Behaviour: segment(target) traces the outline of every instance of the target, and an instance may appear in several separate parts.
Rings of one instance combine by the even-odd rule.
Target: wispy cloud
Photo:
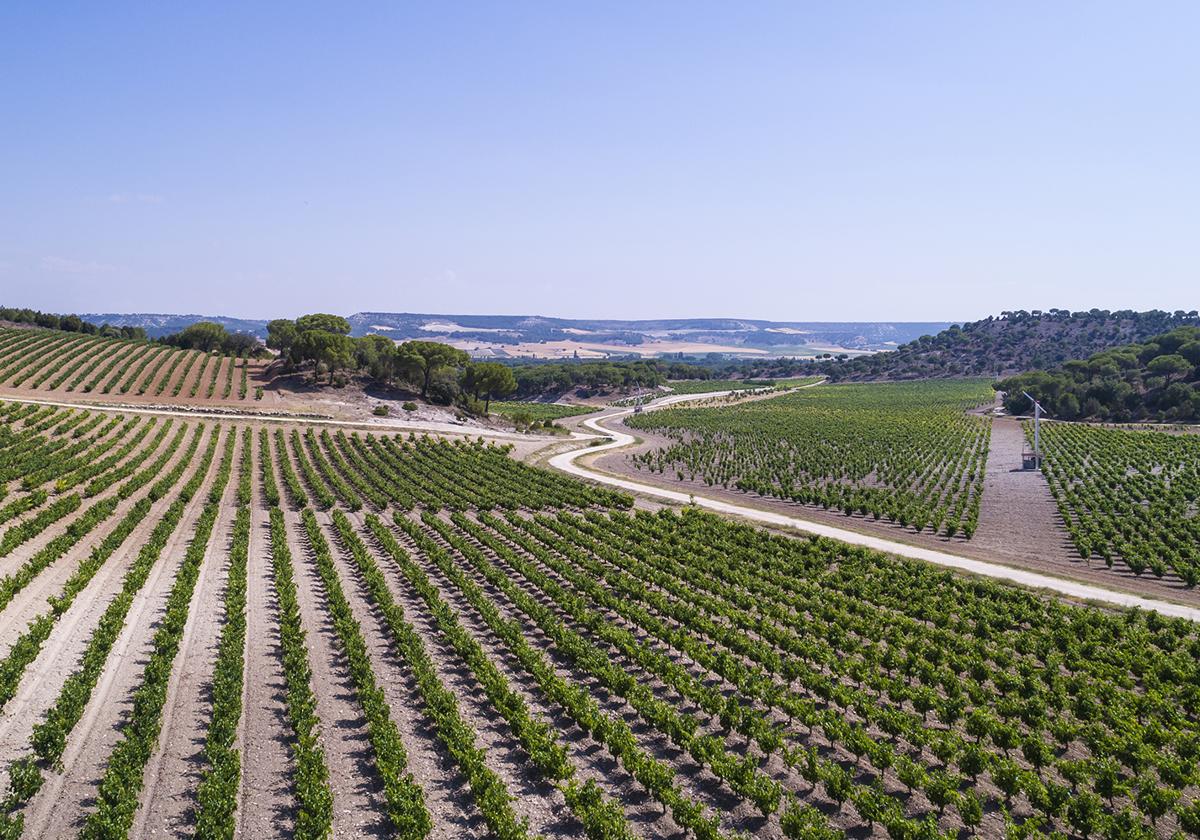
[[[43,256],[40,262],[41,270],[49,272],[71,274],[94,274],[111,272],[118,270],[119,266],[92,261],[84,261],[54,256]]]
[[[166,199],[162,196],[157,194],[141,193],[127,193],[126,192],[109,194],[108,198],[109,202],[117,204],[162,204]]]

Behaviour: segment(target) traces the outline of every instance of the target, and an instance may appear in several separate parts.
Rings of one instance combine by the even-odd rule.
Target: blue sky
[[[0,26],[0,303],[61,311],[187,311],[265,317],[315,310],[534,313],[572,317],[742,316],[790,320],[963,320],[1019,308],[1196,308],[1200,249],[1199,5],[1192,3],[351,3],[213,3],[6,3]]]

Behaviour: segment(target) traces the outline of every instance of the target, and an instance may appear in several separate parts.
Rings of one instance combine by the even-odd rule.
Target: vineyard
[[[610,405],[620,407],[637,405],[655,397],[694,395],[728,392],[732,395],[743,396],[774,391],[784,391],[807,386],[820,381],[822,377],[803,377],[777,380],[751,380],[747,379],[731,380],[710,379],[706,380],[671,380],[666,383],[666,391],[655,390],[650,392],[611,401]]]
[[[490,408],[492,413],[510,418],[523,418],[533,422],[553,421],[573,416],[592,413],[599,409],[593,406],[570,405],[527,401],[493,401]]]
[[[732,489],[895,523],[914,530],[970,538],[976,529],[990,434],[990,419],[963,413],[991,398],[991,389],[983,381],[824,386],[742,405],[713,408],[673,408],[639,415],[625,420],[630,428],[658,433],[667,439],[666,445],[628,457],[636,468],[682,481],[702,481],[705,486]]]
[[[825,540],[782,538],[693,510],[632,513],[630,498],[520,464],[497,445],[279,424],[216,423],[0,403],[0,765],[0,836],[399,837],[843,837],[1064,836],[1125,838],[1200,835],[1197,637],[1194,625],[1149,614],[1100,612]],[[945,393],[946,406],[973,398]]]
[[[667,386],[672,394],[694,394],[738,390],[749,390],[774,387],[774,383],[769,380],[746,380],[688,380],[668,381]]]
[[[775,390],[782,391],[805,387],[821,380],[822,377],[809,376],[778,379],[696,380],[673,380],[666,382],[671,394],[700,394],[726,391],[757,390]]]
[[[1043,470],[1074,545],[1084,561],[1101,560],[1108,568],[1123,567],[1139,577],[1148,572],[1159,578],[1175,578],[1191,589],[1200,579],[1200,436],[1152,431],[1136,431],[1075,424],[1045,423],[1041,433],[1044,461]]]
[[[152,397],[171,399],[186,397],[226,400],[247,400],[249,390],[250,362],[246,359],[182,350],[146,341],[127,340],[51,330],[0,327],[0,387],[68,396],[92,395]]]

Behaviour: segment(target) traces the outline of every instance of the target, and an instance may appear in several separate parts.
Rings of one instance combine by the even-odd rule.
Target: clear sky
[[[788,320],[967,320],[1012,308],[1196,308],[1200,301],[1200,4],[1193,2],[637,2],[6,3],[0,18],[0,303],[60,311],[160,311],[271,317],[313,310],[547,314],[571,317],[741,316]]]

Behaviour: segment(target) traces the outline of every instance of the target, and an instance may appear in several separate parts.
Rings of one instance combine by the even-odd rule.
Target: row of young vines
[[[970,538],[976,531],[990,436],[990,419],[966,414],[966,410],[991,399],[991,389],[983,380],[855,385],[823,385],[772,398],[713,408],[677,407],[634,415],[625,421],[631,429],[653,432],[667,439],[661,446],[628,457],[633,467],[683,482],[735,490],[897,523],[910,529]]]
[[[178,397],[187,388],[187,396],[226,400],[247,400],[250,387],[250,363],[245,357],[222,356],[175,348],[156,343],[42,329],[0,327],[0,386],[23,390],[110,395],[169,396]],[[200,369],[192,375],[198,361]]]
[[[0,584],[0,614],[54,564],[76,556],[77,567],[0,661],[0,710],[42,670],[35,666],[48,638],[118,551],[131,557],[115,594],[94,593],[104,608],[68,678],[35,727],[27,750],[9,769],[0,836],[20,837],[26,810],[61,764],[152,569],[167,564],[166,603],[128,689],[133,702],[92,803],[65,803],[84,813],[84,837],[128,837],[145,799],[145,768],[158,749],[171,675],[186,666],[183,638],[204,563],[219,562],[221,626],[211,673],[192,831],[200,837],[235,837],[244,815],[242,727],[249,647],[247,581],[254,562],[270,574],[271,629],[278,632],[292,835],[329,838],[339,821],[338,791],[374,785],[387,834],[414,839],[448,831],[429,804],[447,778],[489,834],[507,838],[535,836],[530,799],[549,801],[566,833],[602,840],[650,835],[941,838],[954,836],[1156,838],[1200,832],[1200,639],[1193,624],[1138,612],[1104,612],[825,540],[777,537],[700,512],[631,512],[632,499],[518,463],[505,448],[483,443],[302,427],[216,426],[33,406],[0,405],[0,477],[10,515],[0,546],[35,544]],[[863,485],[905,487],[904,458],[916,459],[947,496],[926,505],[970,512],[978,429],[961,411],[980,395],[947,385],[936,411],[903,402],[865,408],[877,417],[930,413],[890,439],[903,457],[874,457],[845,467]],[[1080,440],[1052,431],[1047,446],[1051,477],[1069,475],[1069,452],[1100,452],[1118,471],[1066,484],[1091,516],[1116,483],[1129,479],[1130,506],[1161,498],[1156,517],[1191,509],[1192,460],[1161,439]],[[318,710],[332,694],[361,717],[360,780],[331,779],[328,756],[343,736]],[[805,391],[788,426],[815,436],[854,394],[808,404]],[[332,651],[346,690],[314,677],[314,635],[328,627],[320,647]],[[536,784],[522,794],[506,767],[513,752]],[[417,768],[416,750],[445,756],[439,776]],[[221,517],[228,517],[229,543],[211,539]],[[1090,544],[1106,526],[1080,519]],[[266,535],[258,557],[250,546],[256,526]],[[1112,511],[1117,533],[1135,514]]]

